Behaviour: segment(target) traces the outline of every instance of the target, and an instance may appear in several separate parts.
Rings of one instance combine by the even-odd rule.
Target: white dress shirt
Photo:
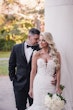
[[[25,55],[28,63],[29,63],[33,50],[30,46],[28,49],[27,45],[28,45],[26,41],[24,44]]]

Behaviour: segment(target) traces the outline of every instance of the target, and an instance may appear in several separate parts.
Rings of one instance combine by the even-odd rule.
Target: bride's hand
[[[30,97],[33,98],[33,89],[30,89],[28,94],[29,94]]]
[[[58,94],[62,94],[62,90],[59,88],[61,87],[57,88],[56,89],[56,93]]]

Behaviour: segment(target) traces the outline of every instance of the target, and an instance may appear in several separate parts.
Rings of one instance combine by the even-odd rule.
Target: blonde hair
[[[57,71],[60,67],[60,65],[58,57],[58,52],[56,48],[55,47],[55,43],[53,42],[53,38],[51,33],[47,32],[44,32],[39,35],[42,36],[44,40],[48,43],[49,47],[50,51],[49,49],[49,54],[53,59],[56,65],[56,69]]]

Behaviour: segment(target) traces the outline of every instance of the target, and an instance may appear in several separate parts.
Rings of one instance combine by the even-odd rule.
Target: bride
[[[60,59],[61,61],[60,55],[56,48],[55,47],[55,42],[54,44],[53,39],[51,33],[47,32],[43,32],[45,33],[41,33],[39,41],[39,45],[41,49],[41,50],[34,52],[32,59],[32,67],[30,79],[30,88],[29,93],[30,97],[33,97],[33,101],[34,99],[32,106],[29,107],[28,110],[47,110],[47,109],[44,104],[45,95],[49,92],[50,93],[61,93],[60,84],[60,73],[61,63]],[[56,85],[54,85],[50,82],[54,79],[53,76],[56,72],[57,80],[57,81]]]

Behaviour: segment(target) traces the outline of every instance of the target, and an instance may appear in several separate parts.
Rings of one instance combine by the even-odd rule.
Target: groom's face
[[[29,35],[29,39],[32,45],[36,45],[38,43],[39,39],[39,36],[41,35],[35,34],[33,36],[33,33],[30,37]]]

